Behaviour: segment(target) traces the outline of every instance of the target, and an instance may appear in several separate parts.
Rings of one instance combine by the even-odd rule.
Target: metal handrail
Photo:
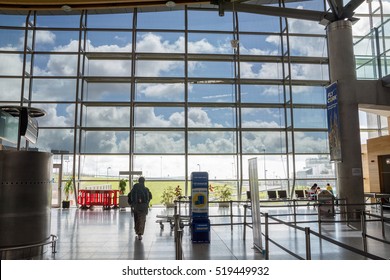
[[[327,241],[335,245],[358,254],[365,257],[376,260],[384,260],[384,258],[371,254],[356,248],[350,246],[333,239],[332,239],[314,231],[307,227],[306,228],[302,228],[271,216],[267,212],[262,214],[267,216],[266,222],[269,218],[279,222],[279,224],[283,224],[289,227],[305,232],[306,250],[306,259],[310,260],[311,258],[310,238],[310,234],[312,234],[323,240]],[[286,252],[291,254],[291,251],[284,247],[279,244],[277,246]],[[265,238],[275,244],[276,242],[272,240],[268,236]],[[269,253],[269,248],[264,249]],[[293,256],[298,257],[294,252]]]
[[[50,244],[52,244],[52,254],[55,254],[56,252],[56,243],[58,239],[59,238],[55,235],[51,234],[49,238],[47,239],[51,238],[51,240],[49,241],[38,243],[27,245],[10,247],[6,248],[0,248],[0,252],[12,251],[16,250],[27,249],[42,246]]]

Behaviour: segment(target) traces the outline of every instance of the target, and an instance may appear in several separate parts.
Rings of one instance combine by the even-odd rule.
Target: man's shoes
[[[138,237],[138,240],[142,240],[142,235],[138,235],[137,239]]]

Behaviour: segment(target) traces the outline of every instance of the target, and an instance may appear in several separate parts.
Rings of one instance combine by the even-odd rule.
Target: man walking
[[[128,201],[132,209],[134,216],[134,221],[135,225],[134,227],[138,240],[142,240],[142,236],[144,233],[146,218],[147,212],[148,214],[149,203],[152,198],[152,195],[149,189],[145,185],[145,178],[141,176],[138,180],[138,183],[134,184],[128,196]]]

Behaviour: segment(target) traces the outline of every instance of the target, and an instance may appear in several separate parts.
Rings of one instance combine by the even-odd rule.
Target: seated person
[[[327,192],[328,191],[333,195],[334,195],[333,190],[333,188],[329,185],[331,184],[327,183],[326,188]]]

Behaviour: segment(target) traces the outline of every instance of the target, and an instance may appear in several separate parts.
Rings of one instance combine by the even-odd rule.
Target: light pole
[[[200,164],[197,164],[198,168],[198,171],[202,170],[201,169]]]
[[[108,172],[110,168],[111,170],[111,167],[107,167],[107,184],[108,182]]]
[[[162,165],[162,156],[160,156],[160,178],[162,179],[163,166]]]
[[[266,153],[265,147],[263,148],[264,156],[264,178],[265,188],[267,191],[267,184],[266,179],[267,181],[266,174],[267,173],[266,166],[266,155],[265,151]]]

